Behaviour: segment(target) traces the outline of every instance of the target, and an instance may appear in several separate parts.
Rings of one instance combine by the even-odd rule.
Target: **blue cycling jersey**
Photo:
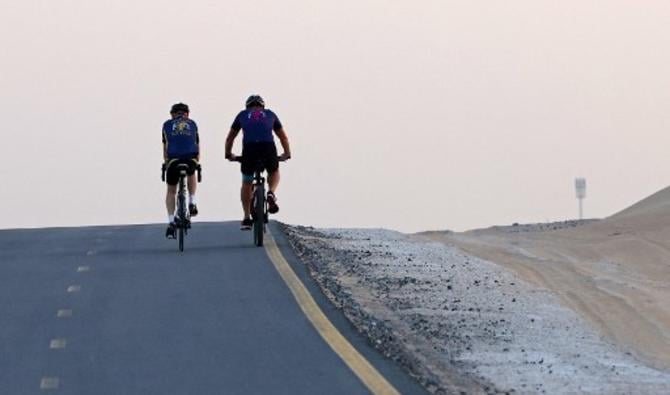
[[[239,132],[240,128],[243,132],[243,143],[264,142],[274,142],[273,130],[276,131],[281,129],[282,125],[275,113],[268,109],[248,109],[240,112],[236,117],[231,127],[234,130]]]
[[[163,137],[163,142],[167,148],[167,155],[169,159],[176,159],[191,158],[197,156],[199,152],[199,137],[197,125],[193,120],[180,116],[164,122],[162,131]]]

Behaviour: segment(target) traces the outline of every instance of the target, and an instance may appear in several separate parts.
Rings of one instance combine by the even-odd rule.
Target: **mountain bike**
[[[186,164],[181,163],[177,164],[176,168],[179,173],[179,179],[177,197],[177,201],[175,217],[174,221],[177,232],[178,247],[180,252],[183,252],[184,248],[184,239],[191,227],[190,214],[186,201],[186,183],[187,173],[189,166]],[[201,167],[198,163],[196,167],[197,175],[197,181],[201,183]],[[165,181],[167,167],[164,163],[162,170],[162,180]]]
[[[266,226],[269,220],[268,206],[266,197],[265,186],[265,179],[262,174],[265,170],[265,166],[262,159],[257,159],[255,166],[254,175],[252,184],[253,188],[252,200],[251,201],[250,210],[253,223],[252,230],[255,245],[260,247],[263,246],[264,236],[266,230]],[[233,161],[242,162],[242,157],[238,156]],[[280,157],[277,159],[281,162],[286,160]]]

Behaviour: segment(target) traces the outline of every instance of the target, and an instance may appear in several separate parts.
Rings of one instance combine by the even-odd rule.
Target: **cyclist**
[[[291,153],[288,138],[279,119],[275,113],[265,107],[265,103],[262,97],[258,95],[252,95],[246,101],[246,108],[237,115],[228,134],[225,145],[225,157],[232,161],[238,157],[232,153],[233,142],[241,129],[243,133],[243,143],[241,169],[242,176],[241,199],[244,216],[241,225],[241,230],[250,230],[253,224],[250,213],[250,206],[252,198],[252,184],[256,163],[260,160],[268,174],[269,190],[267,194],[268,210],[271,214],[279,211],[277,203],[276,190],[280,180],[280,176],[276,145],[275,145],[273,131],[279,139],[283,149],[281,160],[290,159]]]
[[[194,174],[200,158],[199,147],[199,135],[197,125],[189,116],[189,106],[183,103],[177,103],[172,106],[170,112],[171,118],[163,124],[162,135],[164,164],[166,171],[167,192],[165,201],[168,215],[168,226],[166,232],[166,238],[175,238],[175,206],[177,187],[179,180],[179,174],[176,166],[181,163],[188,165],[187,176],[188,174],[189,210],[191,217],[198,215],[198,209],[196,203],[196,192],[197,180]]]

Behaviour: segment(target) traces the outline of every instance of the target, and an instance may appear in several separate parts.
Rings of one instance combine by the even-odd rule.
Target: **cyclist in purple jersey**
[[[241,170],[242,174],[241,199],[244,215],[241,226],[241,230],[249,230],[252,226],[250,207],[253,192],[252,185],[255,166],[260,159],[268,173],[269,190],[267,194],[268,209],[269,213],[276,213],[279,209],[275,192],[280,180],[280,174],[276,146],[274,140],[274,134],[278,137],[283,149],[283,153],[280,158],[284,160],[291,158],[291,153],[288,138],[276,114],[270,110],[265,108],[265,101],[259,95],[251,95],[246,102],[246,108],[237,115],[228,134],[225,145],[225,157],[230,160],[234,160],[238,157],[232,153],[233,143],[241,129],[243,133],[243,144]]]
[[[178,103],[173,105],[170,111],[171,118],[163,124],[162,136],[164,165],[166,169],[166,177],[167,191],[165,200],[168,216],[168,227],[166,231],[166,237],[171,238],[175,237],[175,206],[177,186],[179,179],[177,164],[188,164],[187,183],[189,194],[189,213],[194,218],[198,213],[196,202],[197,179],[194,173],[200,159],[199,140],[199,135],[196,123],[189,118],[189,106],[183,103]]]

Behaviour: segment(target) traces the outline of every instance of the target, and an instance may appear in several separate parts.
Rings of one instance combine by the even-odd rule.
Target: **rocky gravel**
[[[377,229],[320,229],[283,225],[293,247],[328,297],[381,353],[397,362],[433,394],[455,393],[592,394],[651,394],[670,393],[670,372],[650,368],[601,337],[573,311],[562,306],[555,295],[526,283],[496,264],[479,259],[442,243],[430,242],[393,231]]]

